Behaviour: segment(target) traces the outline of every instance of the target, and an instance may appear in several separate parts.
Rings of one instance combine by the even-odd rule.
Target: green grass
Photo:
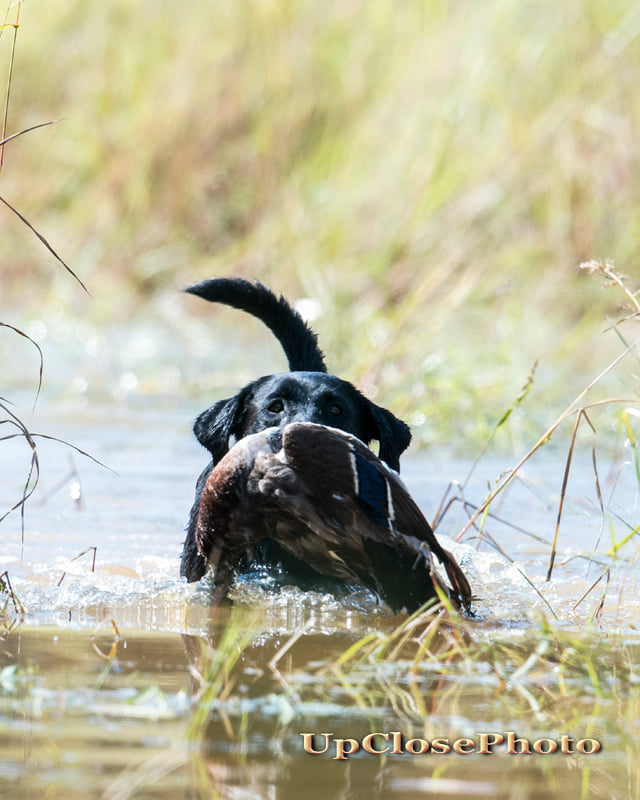
[[[54,119],[63,121],[7,144],[0,192],[33,223],[91,290],[89,300],[6,209],[0,246],[4,295],[29,318],[55,319],[62,308],[76,336],[115,322],[157,317],[172,330],[181,323],[159,307],[182,302],[171,294],[190,281],[213,275],[236,274],[259,279],[294,298],[313,295],[322,305],[317,327],[332,370],[358,383],[413,422],[418,443],[483,438],[512,401],[537,358],[541,361],[529,405],[533,426],[517,414],[525,434],[544,422],[549,404],[563,404],[566,386],[556,376],[580,376],[601,348],[608,358],[616,345],[606,339],[591,341],[605,313],[619,316],[620,296],[599,292],[598,281],[576,271],[582,260],[613,258],[623,272],[637,273],[639,173],[634,132],[640,121],[640,41],[631,35],[635,10],[632,2],[524,3],[502,0],[490,4],[348,0],[340,3],[271,2],[216,4],[207,8],[168,1],[135,5],[124,0],[90,8],[75,0],[65,4],[26,4],[21,11],[9,111],[9,132]],[[189,327],[178,330],[188,354],[196,348]],[[9,37],[0,38],[0,62],[8,65]],[[186,315],[211,312],[185,300]],[[205,390],[185,375],[184,391]],[[212,354],[220,332],[211,328]]]
[[[335,731],[334,736],[363,736],[366,732],[400,730],[406,740],[414,736],[431,740],[444,735],[451,744],[458,736],[477,738],[479,732],[513,731],[532,742],[539,738],[559,739],[563,733],[573,740],[594,739],[602,745],[602,754],[592,758],[554,756],[548,760],[534,755],[525,765],[508,757],[469,761],[470,773],[462,775],[456,757],[431,754],[418,764],[422,776],[484,780],[495,784],[494,795],[511,797],[508,787],[514,782],[520,787],[518,797],[555,797],[572,790],[582,797],[632,797],[639,780],[637,730],[640,697],[637,684],[638,646],[636,640],[608,634],[590,626],[568,628],[539,617],[526,631],[486,628],[482,624],[423,613],[401,621],[383,621],[336,657],[329,651],[321,663],[308,660],[311,646],[304,635],[285,643],[286,660],[265,666],[255,658],[266,657],[274,645],[268,640],[239,659],[239,653],[248,643],[245,639],[229,650],[228,637],[250,612],[236,609],[217,650],[202,665],[204,679],[188,728],[189,739],[200,746],[193,760],[204,790],[208,783],[205,766],[209,752],[215,761],[219,738],[227,739],[237,765],[253,763],[247,752],[248,743],[266,730],[290,752],[301,731]],[[220,682],[220,658],[227,659],[224,682]],[[323,757],[325,769],[332,769],[333,751]],[[392,755],[387,763],[390,769],[399,766]],[[215,664],[212,677],[207,678],[208,664]],[[257,678],[256,663],[261,663],[264,672]]]

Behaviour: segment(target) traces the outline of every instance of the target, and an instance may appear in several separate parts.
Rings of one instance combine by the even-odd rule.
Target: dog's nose
[[[279,428],[275,428],[271,429],[269,436],[269,444],[273,452],[276,453],[280,451],[283,447],[282,438],[283,427]]]
[[[312,406],[299,409],[288,417],[285,424],[288,425],[294,423],[304,423],[327,424],[320,410]]]

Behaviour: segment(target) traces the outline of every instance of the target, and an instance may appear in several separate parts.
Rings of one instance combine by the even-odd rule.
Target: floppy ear
[[[229,439],[234,431],[238,416],[238,411],[241,407],[240,403],[241,393],[232,397],[218,402],[198,416],[194,424],[193,430],[196,437],[201,444],[211,452],[214,464],[218,462],[226,453],[229,449]]]
[[[395,416],[388,410],[374,404],[364,397],[364,414],[367,424],[367,434],[369,441],[376,439],[379,443],[379,458],[383,461],[392,469],[399,473],[400,468],[399,463],[400,456],[408,446],[411,440],[411,432],[409,426]]]

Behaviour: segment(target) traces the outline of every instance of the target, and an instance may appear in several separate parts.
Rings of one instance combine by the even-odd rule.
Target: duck
[[[282,428],[268,428],[238,440],[211,471],[202,490],[195,529],[196,545],[212,577],[216,601],[226,598],[237,574],[264,542],[274,542],[285,554],[332,581],[368,589],[395,613],[416,611],[422,607],[448,599],[455,608],[471,613],[472,592],[468,579],[452,554],[442,547],[426,519],[398,475],[359,439],[345,431],[316,423],[294,422]],[[435,569],[434,556],[441,563],[451,585],[447,585]]]

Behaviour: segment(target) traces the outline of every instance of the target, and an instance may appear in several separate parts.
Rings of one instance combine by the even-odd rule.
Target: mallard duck
[[[299,422],[282,428],[273,427],[240,439],[213,468],[202,490],[195,529],[196,548],[213,572],[216,597],[225,597],[240,566],[252,560],[253,550],[265,540],[274,541],[285,553],[323,575],[347,584],[363,586],[373,592],[395,612],[415,610],[443,595],[469,611],[472,594],[468,581],[452,555],[440,545],[426,519],[396,473],[357,438],[341,430],[313,423]],[[433,555],[443,564],[452,587],[447,587],[434,568]]]

